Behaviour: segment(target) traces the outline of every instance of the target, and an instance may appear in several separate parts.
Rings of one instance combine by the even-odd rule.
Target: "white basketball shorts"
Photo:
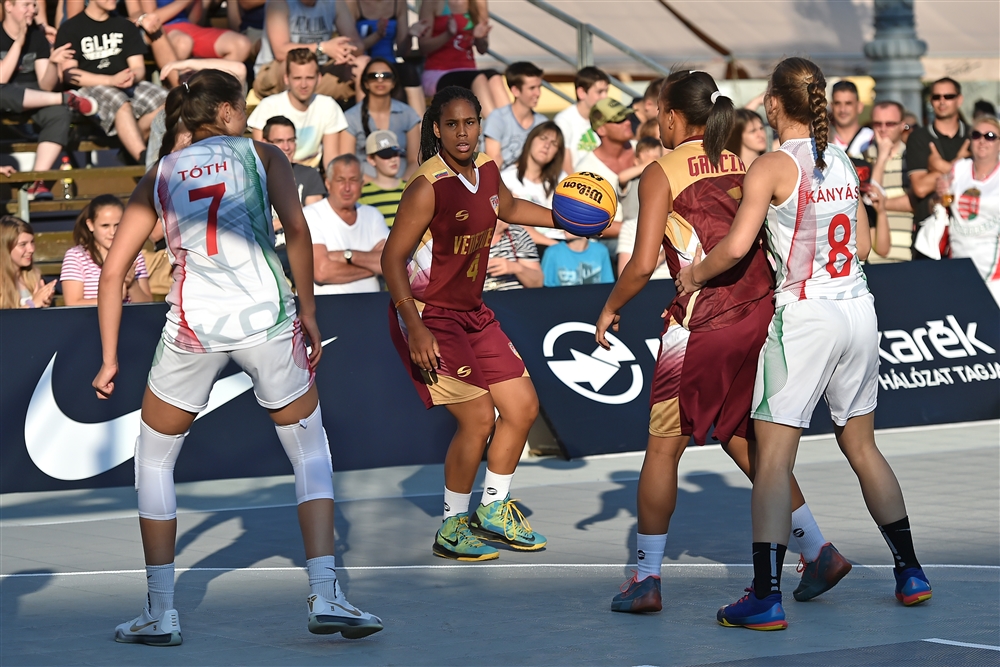
[[[160,399],[182,410],[198,413],[207,407],[211,390],[219,375],[231,359],[250,377],[258,403],[266,409],[280,409],[306,393],[314,382],[314,373],[309,369],[308,356],[299,320],[295,320],[291,326],[269,340],[253,347],[229,351],[198,353],[182,351],[167,345],[161,337],[148,378],[148,387]]]
[[[787,304],[777,309],[770,325],[767,339],[759,357],[751,413],[754,419],[806,429],[821,395],[829,405],[832,422],[843,427],[848,419],[872,412],[877,405],[878,373],[878,328],[873,295],[867,295],[847,300],[809,299]]]

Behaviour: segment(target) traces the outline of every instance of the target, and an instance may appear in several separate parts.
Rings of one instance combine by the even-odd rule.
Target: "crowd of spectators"
[[[33,169],[51,170],[67,145],[73,113],[94,132],[119,139],[124,162],[152,166],[158,158],[165,129],[163,106],[168,88],[183,85],[192,72],[209,67],[226,70],[244,82],[248,95],[248,127],[253,138],[277,145],[292,163],[298,194],[313,237],[317,294],[380,290],[380,255],[404,188],[418,164],[421,123],[428,98],[445,85],[470,87],[481,100],[484,117],[480,149],[500,166],[502,179],[513,195],[550,207],[556,184],[569,173],[589,170],[606,178],[620,196],[613,222],[600,240],[575,237],[558,230],[525,229],[499,222],[493,236],[485,290],[611,283],[632,256],[638,212],[638,176],[665,152],[660,142],[656,107],[662,79],[652,81],[630,107],[609,96],[610,76],[594,66],[577,71],[573,85],[576,101],[550,119],[537,112],[544,72],[531,62],[512,63],[504,73],[477,67],[475,55],[488,50],[490,29],[486,0],[423,0],[417,21],[409,25],[407,4],[401,0],[229,0],[224,27],[208,22],[214,0],[59,0],[50,17],[44,0],[4,0],[0,44],[0,110],[29,119],[38,134]],[[875,254],[891,260],[926,258],[916,247],[918,233],[939,202],[966,201],[969,193],[950,193],[959,166],[979,184],[998,147],[994,108],[978,102],[972,124],[961,117],[961,84],[945,77],[929,86],[934,119],[925,127],[896,101],[878,99],[865,126],[857,85],[846,79],[833,84],[830,107],[831,142],[844,149],[857,166],[868,208]],[[102,194],[80,212],[58,285],[65,305],[94,304],[97,276],[124,207],[117,197]],[[56,283],[42,278],[33,264],[33,229],[9,215],[3,219],[2,307],[43,307],[54,303]],[[170,279],[162,238],[150,238],[157,250],[137,257],[122,297],[125,302],[145,302],[164,295]],[[726,147],[747,165],[770,148],[761,95],[736,112],[736,127]],[[960,256],[965,246],[942,239],[933,257]],[[51,198],[47,182],[27,184],[29,199]],[[952,219],[967,220],[971,204],[952,204]],[[663,255],[653,278],[670,278]],[[987,212],[997,205],[983,199],[974,205]],[[996,187],[980,189],[982,198],[995,197]],[[281,221],[274,220],[280,255]]]

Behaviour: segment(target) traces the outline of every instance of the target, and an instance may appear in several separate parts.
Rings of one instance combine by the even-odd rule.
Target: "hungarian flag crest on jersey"
[[[979,212],[981,191],[975,188],[970,188],[961,195],[958,202],[958,206],[961,216],[967,220],[972,221],[977,217]]]

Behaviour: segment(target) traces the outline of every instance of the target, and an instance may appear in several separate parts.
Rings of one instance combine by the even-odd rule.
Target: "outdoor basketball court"
[[[856,567],[835,589],[806,604],[792,600],[797,555],[789,550],[784,582],[788,631],[767,633],[720,627],[714,619],[717,607],[735,600],[750,581],[750,485],[718,446],[690,449],[681,461],[681,489],[667,544],[663,582],[664,612],[644,617],[610,612],[610,600],[629,573],[634,539],[636,482],[643,455],[615,455],[578,461],[530,460],[523,462],[511,493],[529,509],[532,526],[550,539],[548,548],[536,554],[502,551],[500,560],[484,564],[459,564],[433,557],[430,548],[441,510],[442,466],[393,468],[337,474],[337,555],[342,585],[353,604],[382,617],[386,630],[361,641],[310,635],[306,629],[304,556],[296,521],[292,476],[184,484],[178,487],[179,523],[177,605],[185,644],[172,649],[114,643],[114,626],[137,615],[144,601],[145,583],[133,489],[0,495],[0,663],[4,665],[663,665],[1000,665],[1000,422],[881,432],[878,441],[903,485],[918,555],[935,589],[932,601],[909,609],[895,601],[888,549],[865,508],[857,482],[831,437],[811,439],[801,446],[795,473],[824,533]]]

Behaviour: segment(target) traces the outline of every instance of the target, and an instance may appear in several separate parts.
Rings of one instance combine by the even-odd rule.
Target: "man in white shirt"
[[[358,204],[362,186],[361,164],[354,154],[344,154],[332,160],[327,169],[327,183],[328,197],[303,209],[313,242],[314,294],[338,294],[368,292],[377,292],[380,288],[377,276],[381,275],[381,255],[389,230],[381,213],[372,206]]]
[[[289,52],[286,61],[286,81],[288,90],[263,99],[248,118],[247,124],[251,129],[253,139],[263,141],[263,128],[269,119],[275,116],[285,116],[293,122],[296,128],[297,144],[295,162],[314,166],[319,164],[321,153],[324,165],[340,154],[340,140],[347,123],[344,113],[337,102],[333,98],[315,93],[319,80],[319,68],[315,53],[304,49],[296,49]]]
[[[577,102],[557,114],[554,119],[564,135],[566,149],[563,169],[568,174],[574,173],[576,165],[584,155],[593,151],[599,143],[599,139],[592,128],[590,121],[590,112],[597,101],[608,96],[610,79],[606,73],[595,67],[585,67],[577,72],[575,79],[575,86]]]

